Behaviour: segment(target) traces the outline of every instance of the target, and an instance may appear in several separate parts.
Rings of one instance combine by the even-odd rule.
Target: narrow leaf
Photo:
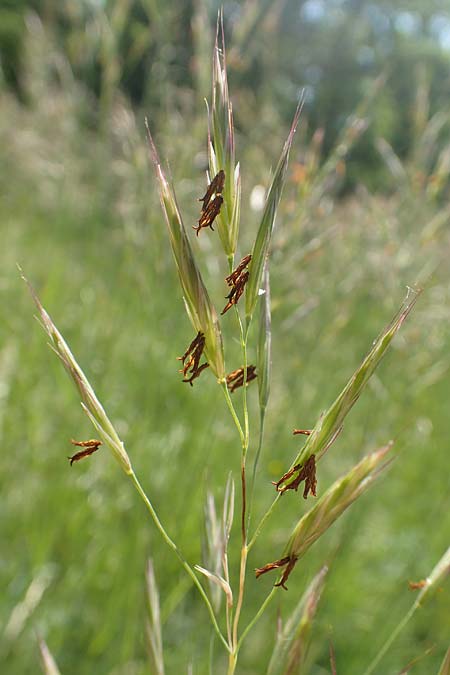
[[[204,568],[198,565],[195,565],[195,569],[206,577],[208,578],[208,580],[219,586],[225,594],[227,599],[227,603],[230,608],[233,604],[233,597],[231,588],[228,582],[224,578],[219,575],[215,574]]]
[[[297,107],[288,137],[285,143],[268,193],[262,218],[255,242],[253,247],[249,278],[246,289],[246,309],[247,323],[249,323],[254,311],[258,296],[264,268],[268,254],[277,211],[283,189],[290,151],[304,102],[303,95]]]
[[[271,318],[270,295],[270,286],[268,265],[266,264],[263,276],[262,285],[263,292],[261,296],[260,305],[260,313],[259,330],[257,350],[257,362],[259,401],[261,413],[263,415],[268,402],[270,391],[271,361]]]

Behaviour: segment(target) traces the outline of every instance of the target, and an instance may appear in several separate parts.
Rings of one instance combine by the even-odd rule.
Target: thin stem
[[[239,590],[233,626],[233,639],[232,643],[233,647],[233,652],[237,655],[238,647],[238,628],[241,610],[242,608],[244,595],[246,567],[248,550],[246,545],[243,545],[241,551],[239,579]]]
[[[369,675],[374,672],[375,669],[388,650],[409,621],[413,615],[418,606],[418,603],[414,603],[404,618],[400,622],[384,644],[380,651],[378,653],[375,658],[370,664],[364,673],[364,675]]]
[[[246,479],[246,459],[249,443],[249,428],[247,398],[247,348],[248,326],[245,332],[243,326],[237,307],[236,312],[239,324],[243,357],[244,378],[243,383],[243,401],[244,423],[244,437],[242,441],[241,470],[242,504],[241,513],[241,540],[242,538],[241,550],[239,576],[239,585],[238,598],[235,611],[233,626],[233,638],[232,642],[233,650],[237,656],[238,632],[238,628],[244,597],[245,582],[247,558],[248,553],[247,544],[246,511],[247,500]]]
[[[251,550],[265,523],[271,514],[274,508],[281,496],[281,493],[278,493],[271,505],[261,519],[247,547],[249,552]]]
[[[230,607],[227,597],[226,608],[226,623],[228,644],[231,645],[232,643],[232,604]],[[228,559],[227,554],[225,549],[222,558],[222,565],[224,574],[224,578],[227,583],[230,583],[228,563]]]
[[[261,452],[264,434],[265,414],[265,408],[260,409],[260,420],[259,437],[257,450],[254,461],[253,465],[251,482],[250,489],[249,505],[248,509],[247,524],[247,533],[250,526],[252,506],[253,506],[254,489],[257,469],[259,464],[259,460]]]
[[[245,436],[239,419],[236,412],[232,401],[230,395],[226,382],[224,382],[222,387],[225,397],[228,406],[234,422],[240,436],[241,442],[244,445]]]
[[[254,617],[249,623],[243,632],[237,647],[237,651],[239,650],[244,640],[249,632],[257,622],[260,618],[271,601],[276,594],[277,588],[273,587],[271,591],[262,604],[260,608]]]
[[[222,633],[216,619],[211,603],[204,590],[194,571],[186,560],[177,546],[167,533],[164,527],[158,517],[154,508],[146,494],[133,470],[129,474],[134,486],[144,502],[146,507],[150,514],[158,530],[166,543],[176,554],[185,570],[191,578],[198,590],[206,605],[215,631],[221,641],[227,650],[230,651],[230,647]]]

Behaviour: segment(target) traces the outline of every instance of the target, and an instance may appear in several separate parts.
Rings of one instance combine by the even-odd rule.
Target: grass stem
[[[179,559],[183,567],[194,583],[205,603],[211,619],[215,632],[227,650],[230,651],[230,647],[222,633],[216,619],[211,603],[194,571],[186,560],[174,541],[170,537],[159,519],[157,514],[153,506],[141,485],[133,470],[130,476],[134,486],[141,497],[157,528],[167,545],[172,549]]]

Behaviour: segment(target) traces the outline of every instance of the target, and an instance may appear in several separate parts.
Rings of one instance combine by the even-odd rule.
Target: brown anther
[[[193,229],[196,231],[197,237],[201,229],[209,227],[214,231],[212,225],[215,219],[220,212],[221,207],[223,203],[223,199],[222,195],[217,195],[213,200],[209,202],[205,209],[201,213],[200,218],[198,221],[198,226],[193,226]]]
[[[421,580],[417,582],[408,581],[409,590],[413,591],[414,590],[419,590],[427,586],[427,580],[425,579],[426,580]]]
[[[298,464],[285,474],[276,482],[272,482],[278,492],[283,493],[288,490],[297,490],[301,482],[305,481],[303,496],[305,500],[310,492],[315,497],[317,484],[316,473],[315,455],[313,453],[307,460],[304,465]],[[284,483],[299,471],[298,475],[289,483],[282,485]]]
[[[281,580],[274,585],[277,587],[281,587],[286,590],[288,590],[285,584],[289,577],[289,576],[296,564],[298,559],[296,556],[292,555],[291,556],[287,556],[279,560],[267,564],[261,568],[257,568],[255,571],[256,578],[258,578],[262,575],[270,571],[284,567],[285,567],[282,576]]]
[[[308,436],[311,435],[312,431],[312,430],[294,429],[293,431],[293,435],[304,435]]]
[[[209,363],[204,363],[194,371],[192,375],[189,378],[183,379],[183,382],[188,383],[192,386],[193,386],[193,380],[194,380],[199,377],[202,371],[209,367]]]
[[[96,439],[92,439],[85,441],[78,441],[71,439],[71,443],[75,446],[85,448],[71,456],[69,456],[70,464],[71,465],[75,462],[80,460],[85,457],[89,456],[98,450],[99,446],[102,445],[102,441]]]
[[[236,305],[242,294],[249,277],[249,272],[245,270],[240,276],[235,285],[232,289],[228,296],[226,296],[228,302],[220,314],[223,315],[234,305]]]
[[[189,382],[193,386],[193,380],[197,378],[204,369],[208,367],[209,363],[200,364],[201,357],[202,357],[205,345],[205,336],[200,330],[185,352],[181,357],[177,358],[183,362],[183,368],[179,370],[184,376],[183,382]],[[189,377],[186,376],[190,373]]]
[[[246,269],[251,260],[252,255],[246,255],[241,261],[235,270],[228,276],[226,278],[227,285],[231,287],[231,290],[227,297],[228,302],[222,311],[221,315],[225,314],[233,305],[236,305],[242,294],[249,277],[249,271]]]
[[[248,266],[252,257],[250,253],[241,260],[239,264],[233,272],[228,276],[226,278],[227,285],[231,287],[235,284],[242,271]]]
[[[244,368],[242,367],[230,373],[226,376],[226,381],[227,387],[232,394],[237,388],[244,386]],[[252,365],[247,365],[247,371],[246,384],[253,380],[257,378],[256,370],[256,366]]]
[[[185,352],[181,357],[177,357],[177,360],[181,360],[184,363],[188,355],[189,355],[196,349],[198,345],[202,343],[202,340],[204,345],[204,334],[199,331],[195,338],[192,341]]]
[[[202,211],[204,211],[210,202],[213,195],[221,195],[224,187],[225,179],[225,172],[222,170],[220,170],[210,183],[204,196],[199,201],[203,202]]]

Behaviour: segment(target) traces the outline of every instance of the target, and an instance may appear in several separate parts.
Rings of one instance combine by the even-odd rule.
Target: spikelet
[[[186,308],[188,314],[195,331],[204,335],[205,339],[205,346],[204,353],[211,369],[219,381],[223,381],[225,374],[222,339],[221,333],[216,311],[210,299],[199,270],[180,214],[173,189],[169,184],[161,166],[160,160],[149,129],[148,120],[146,124],[151,157],[156,169],[160,198],[168,229],[173,254],[177,268]]]
[[[69,375],[76,386],[81,398],[81,404],[88,417],[105,444],[109,447],[115,457],[127,475],[132,473],[131,464],[123,443],[105,412],[87,378],[78,364],[63,337],[42,305],[37,295],[29,282],[22,273],[22,278],[26,282],[38,310],[42,325],[50,340],[50,345],[60,359]]]
[[[296,480],[297,474],[291,470],[296,466],[298,473],[305,464],[311,455],[315,455],[317,461],[339,434],[346,416],[358,399],[367,383],[389,347],[394,337],[413,308],[418,297],[420,291],[411,291],[398,312],[390,323],[373,343],[372,347],[360,366],[355,372],[332,405],[319,420],[307,439],[306,443],[292,464],[291,469],[285,475],[287,480],[277,483],[277,491],[284,492],[291,482]]]

